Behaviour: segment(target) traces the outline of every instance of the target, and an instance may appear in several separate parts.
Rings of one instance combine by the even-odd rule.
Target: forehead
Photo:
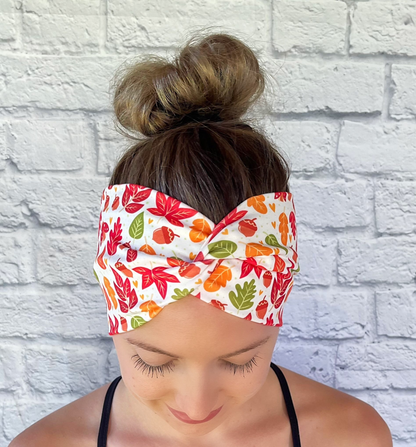
[[[156,317],[133,331],[122,334],[124,340],[128,338],[147,342],[160,347],[169,347],[172,352],[175,348],[178,353],[181,348],[188,349],[198,348],[216,352],[220,351],[229,352],[235,347],[241,347],[271,335],[277,335],[279,328],[253,322],[240,318],[203,301],[192,295],[189,295],[164,307]]]

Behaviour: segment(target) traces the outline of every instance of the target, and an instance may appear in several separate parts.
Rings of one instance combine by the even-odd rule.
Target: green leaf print
[[[237,244],[231,241],[228,241],[224,240],[222,241],[216,242],[209,244],[208,245],[209,253],[213,256],[217,258],[225,258],[233,254],[237,249]]]
[[[275,235],[273,234],[268,234],[270,235],[266,236],[265,241],[268,245],[276,247],[283,249],[286,253],[287,255],[288,251],[288,248],[279,244],[277,239]]]
[[[171,298],[175,300],[179,300],[179,299],[183,298],[191,293],[196,289],[192,288],[189,292],[186,288],[181,291],[179,288],[175,288],[174,291],[177,294],[175,295],[171,295]]]
[[[301,272],[300,271],[300,263],[298,263],[298,267],[295,271],[295,269],[290,269],[293,274]]]
[[[144,212],[142,212],[136,216],[132,222],[129,228],[129,234],[132,238],[137,239],[138,239],[142,238],[144,231]]]
[[[252,279],[249,284],[247,281],[244,282],[243,289],[240,284],[236,284],[236,289],[238,294],[237,297],[234,291],[230,291],[229,296],[230,300],[234,307],[240,310],[250,309],[254,303],[250,300],[253,300],[256,291],[256,287],[254,279]]]
[[[146,323],[146,320],[139,316],[135,316],[131,318],[131,325],[133,329],[134,329]]]
[[[99,281],[99,279],[95,271],[95,269],[93,269],[94,275],[97,281],[98,283]]]

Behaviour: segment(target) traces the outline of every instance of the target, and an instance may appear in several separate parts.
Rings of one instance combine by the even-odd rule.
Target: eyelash
[[[172,364],[173,360],[163,365],[157,366],[152,366],[143,361],[143,360],[140,356],[136,354],[131,358],[137,357],[137,360],[135,362],[135,367],[138,369],[143,369],[142,373],[145,374],[146,370],[148,371],[148,377],[151,373],[153,379],[153,373],[161,373],[162,376],[164,376],[164,371],[168,370],[169,372],[173,370]],[[247,372],[252,372],[253,364],[257,366],[255,359],[259,356],[255,355],[253,358],[243,365],[237,365],[230,362],[225,362],[225,366],[227,369],[234,370],[234,374],[238,371],[244,375],[244,371],[247,370]]]

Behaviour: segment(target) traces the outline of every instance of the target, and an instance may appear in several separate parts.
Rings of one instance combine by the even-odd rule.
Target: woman
[[[355,398],[272,363],[271,359],[282,322],[281,311],[292,286],[288,279],[286,293],[279,303],[279,313],[265,314],[259,300],[255,312],[249,307],[230,305],[239,298],[229,292],[230,308],[224,304],[226,286],[216,288],[184,289],[154,276],[141,263],[158,243],[165,248],[176,238],[177,250],[190,249],[215,232],[193,227],[194,239],[187,241],[177,220],[173,229],[166,226],[164,234],[148,213],[144,221],[140,212],[154,212],[161,200],[188,207],[199,218],[192,222],[213,224],[218,238],[230,238],[224,219],[254,198],[278,198],[277,204],[291,208],[291,195],[288,188],[289,170],[285,161],[262,134],[242,120],[242,116],[264,91],[264,75],[253,52],[239,40],[226,34],[215,34],[188,41],[173,63],[153,57],[126,68],[115,81],[114,109],[119,122],[124,129],[145,135],[119,161],[102,198],[97,256],[94,269],[106,298],[109,323],[122,374],[112,382],[58,410],[29,427],[12,442],[11,447],[51,446],[122,447],[292,446],[296,447],[335,446],[392,447],[391,435],[386,423],[371,406]],[[267,248],[270,254],[250,265],[257,273],[264,272],[266,258],[277,260],[292,248],[289,273],[294,275],[297,255],[294,249],[295,225],[293,210],[287,224],[291,242],[276,242],[277,251]],[[153,239],[135,250],[131,240],[144,238],[133,234],[154,222]],[[149,202],[141,199],[126,213],[128,197],[146,192]],[[149,300],[146,289],[157,282],[162,299]],[[117,258],[120,247],[132,256],[130,270]],[[199,271],[169,279],[173,282],[193,280],[196,288]],[[256,219],[247,219],[239,231],[250,238]],[[168,255],[164,260],[171,266],[191,267],[178,257]],[[213,261],[196,252],[189,256],[203,266]],[[257,247],[273,245],[265,233]],[[129,219],[130,232],[121,233],[123,219]],[[258,223],[269,220],[265,208],[258,216]],[[208,298],[207,291],[217,292],[215,301]],[[123,204],[122,220],[117,220],[121,200]],[[144,293],[140,297],[133,292],[133,285]],[[115,215],[104,220],[104,214],[113,211]],[[141,313],[129,313],[131,308],[137,310],[140,304]],[[176,290],[178,295],[166,294],[166,290]]]

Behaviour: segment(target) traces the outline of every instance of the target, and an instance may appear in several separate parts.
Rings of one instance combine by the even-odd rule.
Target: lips
[[[201,420],[194,420],[189,418],[185,413],[175,410],[168,406],[169,410],[171,411],[173,415],[183,422],[189,423],[192,424],[197,424],[206,422],[210,420],[216,416],[222,408],[222,406],[215,410],[210,413],[205,419]]]

